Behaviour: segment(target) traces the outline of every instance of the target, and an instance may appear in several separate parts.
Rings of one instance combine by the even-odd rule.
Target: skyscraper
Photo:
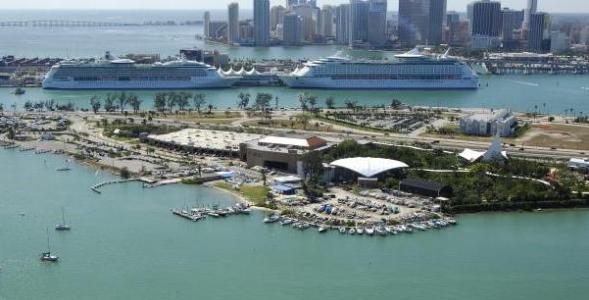
[[[522,27],[524,30],[528,30],[531,17],[531,15],[537,12],[537,0],[527,0],[527,4],[526,8],[524,12],[524,18],[523,22]]]
[[[428,21],[429,25],[427,37],[427,43],[430,45],[438,45],[444,42],[444,32],[446,21],[447,4],[447,0],[429,0],[429,8]]]
[[[203,25],[204,31],[203,33],[205,38],[209,38],[210,36],[210,13],[209,11],[205,11],[204,13],[203,20]]]
[[[256,46],[268,46],[270,43],[270,0],[253,0],[254,8],[254,42]]]
[[[286,10],[284,6],[278,5],[279,6],[274,6],[272,7],[270,12],[271,18],[271,23],[270,21],[271,26],[271,30],[276,30],[278,24],[283,24],[283,19],[286,12]]]
[[[228,5],[228,41],[231,42],[239,42],[239,4],[234,2]]]
[[[381,46],[385,44],[387,40],[387,23],[387,0],[369,0],[367,31],[367,39],[368,43],[374,46]]]
[[[321,15],[320,19],[319,32],[323,37],[332,37],[334,33],[333,27],[334,21],[334,9],[333,7],[328,5],[324,5],[321,10]]]
[[[496,1],[482,0],[474,3],[473,8],[472,33],[472,47],[478,49],[496,48],[500,45],[499,39],[502,32],[502,21],[501,6],[500,2]]]
[[[303,21],[301,17],[294,13],[289,13],[284,16],[283,29],[283,44],[292,46],[295,45],[300,45],[303,41]]]
[[[515,35],[514,32],[519,29],[521,29],[524,19],[524,10],[512,10],[508,8],[504,8],[502,11],[502,37],[504,42],[516,40],[518,36]]]
[[[427,16],[429,9],[426,0],[399,0],[399,13],[398,26],[399,42],[406,47],[412,47],[426,40],[427,32]]]
[[[350,4],[340,4],[336,9],[336,42],[339,44],[348,44],[350,41],[350,35],[349,37],[350,29]]]
[[[549,14],[541,12],[536,12],[538,13],[531,14],[530,17],[528,41],[528,50],[536,52],[545,52],[550,51],[551,47],[551,18]]]
[[[367,1],[359,0],[350,0],[350,44],[366,42],[368,37],[368,18],[369,4]]]

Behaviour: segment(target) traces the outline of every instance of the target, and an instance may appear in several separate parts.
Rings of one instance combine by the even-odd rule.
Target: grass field
[[[554,124],[548,124],[544,125],[533,125],[531,130],[527,134],[521,141],[530,146],[551,147],[563,149],[589,150],[589,126],[578,125]]]
[[[247,200],[253,203],[257,206],[264,206],[267,199],[267,195],[270,190],[268,187],[255,185],[242,185],[239,190],[235,190],[229,183],[225,182],[218,182],[214,184],[216,187],[227,190],[233,192],[237,192]]]

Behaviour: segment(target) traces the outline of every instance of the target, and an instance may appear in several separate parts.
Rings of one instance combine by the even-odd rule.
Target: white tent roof
[[[469,149],[464,149],[464,151],[459,154],[458,155],[462,158],[472,163],[473,162],[477,161],[479,159],[483,156],[484,156],[485,152],[482,152]]]
[[[408,168],[409,166],[402,162],[394,160],[380,158],[360,157],[353,158],[349,158],[337,160],[331,163],[330,165],[347,169],[357,173],[365,177],[372,177],[382,173],[388,171],[401,168]]]

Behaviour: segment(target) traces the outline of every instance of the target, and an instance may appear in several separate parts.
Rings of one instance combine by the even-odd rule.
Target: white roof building
[[[572,169],[579,170],[589,171],[589,158],[571,158],[568,163],[568,167]]]
[[[337,167],[344,168],[359,174],[364,177],[373,177],[385,172],[397,169],[406,168],[410,167],[408,165],[402,162],[394,160],[388,159],[379,158],[363,157],[357,157],[353,158],[349,158],[336,160],[329,165]]]

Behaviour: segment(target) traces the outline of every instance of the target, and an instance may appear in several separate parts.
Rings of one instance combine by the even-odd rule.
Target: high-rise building
[[[524,30],[528,30],[531,17],[531,15],[537,12],[537,0],[527,0],[527,5],[524,12],[524,18],[523,22],[522,27]]]
[[[308,41],[313,41],[316,37],[320,31],[319,24],[320,16],[320,12],[319,8],[308,2],[304,3],[299,3],[299,5],[292,7],[291,11],[295,13],[302,18],[304,31],[303,32],[304,39]]]
[[[448,27],[450,24],[460,22],[460,14],[457,12],[453,11],[446,13],[446,23]]]
[[[284,6],[279,5],[277,6],[273,6],[270,11],[271,18],[270,16],[271,31],[272,30],[276,30],[277,26],[278,25],[283,23],[283,19],[286,12],[286,10]]]
[[[239,42],[239,8],[239,4],[234,2],[228,5],[228,41],[231,42]]]
[[[501,4],[497,1],[481,0],[483,1],[478,1],[473,4],[472,33],[472,47],[478,49],[497,48],[500,44],[500,38],[502,26]]]
[[[428,19],[429,27],[427,37],[427,44],[432,45],[438,45],[444,42],[444,31],[446,22],[447,0],[429,0],[429,10]]]
[[[528,50],[536,52],[546,52],[550,51],[551,47],[551,18],[549,14],[541,12],[538,12],[530,15],[530,19],[528,35]]]
[[[474,2],[471,2],[467,4],[467,19],[469,23],[469,27],[468,29],[470,35],[472,32],[472,26],[474,17],[473,16],[474,6]]]
[[[270,0],[253,0],[254,8],[254,44],[257,46],[268,46],[270,43]]]
[[[350,44],[359,43],[363,43],[367,41],[368,37],[369,2],[362,0],[350,0]]]
[[[504,8],[502,11],[502,35],[503,41],[511,41],[515,40],[519,37],[515,32],[520,29],[523,23],[524,17],[524,10],[512,10],[508,8]]]
[[[346,4],[341,4],[336,9],[336,42],[339,44],[348,44],[350,41],[350,35],[349,37],[350,29],[350,5]]]
[[[320,19],[319,30],[319,34],[323,36],[324,37],[333,37],[334,33],[333,27],[334,23],[334,9],[333,7],[328,5],[324,5],[321,10]]]
[[[373,46],[381,46],[385,44],[387,40],[387,0],[368,0],[369,9],[368,7],[367,39],[368,43]]]
[[[203,27],[204,31],[203,33],[205,38],[209,38],[210,36],[210,13],[209,11],[205,11],[204,13],[203,20]]]
[[[427,36],[427,15],[429,11],[426,0],[399,0],[399,11],[398,28],[399,42],[406,47],[412,47],[425,41]]]
[[[299,4],[299,0],[286,0],[286,6],[287,8],[291,8],[291,7]]]
[[[298,15],[294,13],[289,13],[284,16],[283,29],[283,44],[292,46],[294,45],[298,45],[302,44],[303,40],[303,18]]]

